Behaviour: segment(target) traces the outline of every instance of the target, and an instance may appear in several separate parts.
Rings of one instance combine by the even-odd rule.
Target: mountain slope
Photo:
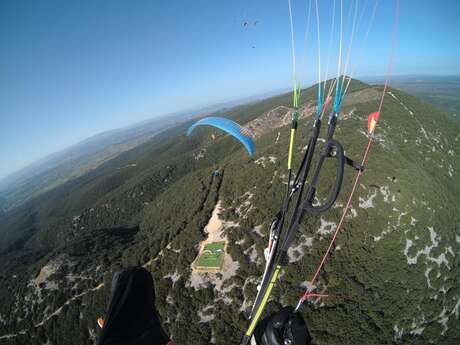
[[[42,344],[48,341],[54,344],[92,344],[97,331],[94,320],[104,313],[112,272],[129,264],[142,264],[154,275],[158,309],[176,344],[236,344],[248,323],[245,314],[250,308],[264,264],[262,252],[267,240],[268,225],[280,204],[285,187],[289,125],[282,119],[289,115],[290,94],[286,94],[257,103],[231,109],[227,114],[241,123],[252,125],[257,134],[257,154],[252,160],[234,140],[211,129],[200,129],[191,138],[184,135],[187,124],[167,130],[150,141],[103,164],[93,171],[63,185],[5,214],[0,220],[3,254],[0,259],[4,268],[0,276],[0,320],[6,329],[0,336],[14,344]],[[448,115],[400,91],[390,90],[387,94],[375,145],[336,249],[320,280],[319,289],[337,297],[306,305],[303,311],[316,344],[427,344],[453,344],[460,335],[458,316],[460,304],[458,215],[455,211],[460,196],[458,147],[459,127]],[[268,307],[273,310],[296,301],[302,291],[301,285],[310,278],[340,215],[355,172],[347,169],[341,194],[335,209],[322,215],[306,216],[290,254],[291,264],[287,267]],[[381,88],[356,82],[341,115],[336,137],[344,146],[348,156],[359,159],[366,142],[366,115],[376,109]],[[203,277],[192,274],[191,265],[198,252],[198,245],[204,236],[203,229],[218,201],[222,204],[222,217],[232,267],[221,275]],[[314,88],[304,91],[302,103],[304,114],[299,129],[294,166],[298,166],[311,125],[311,109],[314,105]],[[321,177],[319,186],[328,186],[335,167],[330,163]],[[222,173],[218,176],[212,174],[217,168]]]
[[[460,77],[455,75],[451,76],[440,76],[418,75],[410,76],[394,76],[392,79],[392,83],[393,87],[409,93],[438,107],[446,111],[458,120],[460,115],[460,99],[459,95],[460,91]],[[370,78],[369,82],[383,83],[385,79],[379,78]]]
[[[0,215],[6,211],[22,204],[26,201],[58,186],[68,181],[78,177],[96,168],[105,162],[148,141],[156,135],[169,128],[194,118],[201,117],[207,114],[218,114],[242,104],[253,103],[272,96],[277,93],[271,92],[199,108],[176,112],[139,123],[127,127],[109,131],[98,134],[59,152],[50,155],[20,170],[5,177],[0,180]]]

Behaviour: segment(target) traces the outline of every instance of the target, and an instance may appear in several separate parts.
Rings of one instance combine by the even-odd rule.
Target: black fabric
[[[311,344],[311,338],[304,320],[299,313],[294,313],[292,307],[287,307],[274,314],[267,317],[259,323],[255,330],[254,335],[257,345],[284,345],[287,343],[291,345],[307,345]]]
[[[111,296],[108,311],[106,315],[104,326],[98,341],[97,345],[163,345],[168,343],[169,339],[163,330],[154,305],[155,296],[152,276],[148,271],[141,267],[132,267],[115,274],[112,281]]]

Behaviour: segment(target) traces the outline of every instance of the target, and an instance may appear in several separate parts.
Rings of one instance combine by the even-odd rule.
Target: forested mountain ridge
[[[128,127],[98,134],[59,152],[50,155],[0,180],[0,210],[6,211],[22,204],[28,200],[45,192],[59,186],[68,181],[83,175],[122,153],[146,142],[159,133],[170,127],[186,120],[171,115]]]
[[[95,319],[104,313],[112,273],[124,265],[143,264],[154,274],[158,310],[176,344],[237,344],[247,324],[245,314],[255,296],[257,283],[263,270],[263,249],[266,245],[268,225],[279,207],[285,186],[289,127],[284,121],[259,131],[258,123],[277,107],[285,107],[280,116],[289,114],[291,95],[286,94],[257,103],[232,109],[226,115],[243,124],[252,124],[258,134],[256,156],[251,159],[233,139],[209,129],[201,129],[189,138],[184,134],[189,123],[168,130],[149,141],[106,162],[96,169],[10,211],[0,218],[2,272],[0,276],[0,339],[13,344],[93,344],[97,331]],[[459,127],[444,113],[400,91],[390,90],[387,95],[370,160],[336,249],[321,279],[320,289],[341,297],[307,305],[303,311],[316,344],[388,344],[397,343],[422,344],[453,344],[460,334],[458,318],[460,304],[459,267],[460,238],[458,234],[459,215],[455,211],[460,196],[458,155]],[[296,301],[302,290],[300,286],[310,277],[338,220],[354,174],[351,169],[346,172],[343,188],[336,207],[326,214],[306,217],[290,255],[291,260],[269,305],[269,311]],[[234,270],[211,281],[204,278],[198,282],[191,272],[191,265],[197,254],[204,227],[219,199],[224,207],[220,215],[224,223]],[[356,82],[343,109],[336,135],[350,157],[360,159],[366,141],[367,114],[376,110],[380,88]],[[299,127],[294,166],[298,166],[311,125],[309,111],[314,105],[314,90],[303,91],[304,116]],[[335,167],[329,166],[319,184],[327,185]],[[212,174],[218,168],[220,176]]]
[[[209,114],[218,114],[242,104],[253,103],[282,92],[272,92],[265,94],[261,94],[198,108],[175,112],[170,114],[160,116],[125,127],[104,132],[95,135],[63,150],[49,155],[5,177],[0,180],[0,214],[20,205],[29,200],[61,185],[68,181],[78,177],[125,152],[130,150],[146,142],[163,131],[195,118],[202,117]]]

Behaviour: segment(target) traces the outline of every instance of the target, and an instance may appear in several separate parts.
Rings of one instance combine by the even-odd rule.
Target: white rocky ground
[[[27,303],[26,309],[21,311],[21,315],[28,317],[34,304],[42,304],[44,299],[44,294],[51,293],[59,288],[59,286],[65,286],[65,290],[74,291],[78,283],[85,280],[95,283],[93,279],[83,271],[80,275],[76,275],[66,272],[77,263],[72,258],[67,255],[61,255],[49,261],[49,262],[42,267],[38,275],[30,280],[28,284],[28,290],[23,298]],[[65,306],[82,297],[91,292],[97,291],[103,287],[105,283],[98,283],[80,293],[73,295],[59,307],[53,310],[48,307],[44,310],[43,317],[40,321],[35,323],[35,327],[40,327],[52,317],[60,314]],[[21,334],[26,334],[28,330],[22,330],[16,333],[4,335],[0,336],[0,340],[5,339],[13,338]],[[18,313],[20,296],[17,293],[14,312]],[[59,281],[54,280],[53,276],[58,273],[62,273],[59,277]],[[100,267],[97,267],[95,271],[99,271]],[[22,321],[20,319],[16,321]]]
[[[262,156],[255,160],[254,163],[263,167],[263,168],[267,168],[266,167],[268,163],[275,164],[277,161],[277,157],[273,156],[264,157],[266,156]]]
[[[404,321],[396,321],[394,325],[394,337],[395,341],[401,340],[404,334],[419,335],[423,334],[426,326],[435,322],[441,325],[441,336],[448,330],[448,325],[453,317],[458,322],[460,303],[460,296],[448,294],[448,282],[452,274],[453,261],[460,253],[460,247],[456,237],[454,243],[448,241],[447,234],[442,236],[440,234],[445,232],[433,225],[425,227],[421,226],[419,220],[410,215],[414,208],[420,207],[424,209],[428,219],[432,219],[436,211],[435,207],[431,207],[426,201],[413,199],[410,205],[401,205],[397,194],[392,191],[388,184],[372,191],[361,185],[362,189],[367,190],[367,195],[359,198],[359,207],[365,209],[376,208],[375,203],[382,201],[392,209],[386,226],[379,235],[374,236],[374,241],[383,243],[386,237],[391,233],[395,231],[403,232],[405,236],[404,242],[401,243],[401,252],[405,256],[407,264],[414,272],[421,271],[426,281],[426,288],[429,293],[430,299],[435,301],[439,308],[439,312],[434,314],[432,309],[427,309],[426,304],[422,303],[416,307],[418,312],[413,318],[410,324]],[[388,180],[395,182],[393,177]]]
[[[221,293],[223,283],[227,280],[235,275],[239,267],[238,262],[233,260],[230,255],[226,253],[224,259],[223,269],[219,272],[203,272],[195,270],[192,265],[192,272],[189,280],[186,284],[187,287],[191,287],[195,289],[206,287],[212,284],[218,294]],[[208,237],[199,246],[203,246],[204,244],[219,241],[227,241],[227,237],[225,233],[227,229],[239,225],[232,222],[227,222],[223,221],[218,217],[222,209],[222,204],[220,200],[214,209],[211,217],[207,225],[204,230]]]
[[[293,244],[288,250],[289,262],[292,263],[296,262],[301,260],[304,255],[306,254],[308,249],[312,247],[314,238],[303,234],[304,235],[301,235],[297,243],[298,244]]]

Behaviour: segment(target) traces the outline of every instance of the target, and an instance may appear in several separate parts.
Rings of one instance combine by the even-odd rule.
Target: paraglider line
[[[337,227],[326,251],[320,263],[317,268],[313,277],[310,281],[310,286],[314,286],[314,284],[318,279],[322,269],[335,244],[336,239],[341,229],[350,208],[352,200],[358,184],[363,173],[362,169],[357,172],[354,182],[345,207],[343,210],[339,223]],[[396,46],[400,7],[399,0],[396,0],[395,20],[394,21],[392,33],[392,44],[389,62],[388,64],[385,84],[378,108],[378,112],[380,113],[383,107],[385,97],[391,77],[393,66],[393,59]],[[361,166],[364,167],[367,162],[368,157],[374,138],[374,134],[370,132],[368,142],[362,158]],[[310,295],[313,288],[307,288],[304,294],[301,298],[295,310],[296,311],[298,310],[308,295]]]
[[[362,51],[364,46],[367,41],[368,37],[373,25],[375,19],[377,8],[380,0],[376,0],[374,6],[368,28],[364,37],[362,45],[357,55],[360,56],[362,55]],[[355,74],[356,69],[356,65],[354,65],[352,72],[349,77],[344,93],[343,98],[347,94],[352,78]],[[362,16],[364,13],[363,11]]]

